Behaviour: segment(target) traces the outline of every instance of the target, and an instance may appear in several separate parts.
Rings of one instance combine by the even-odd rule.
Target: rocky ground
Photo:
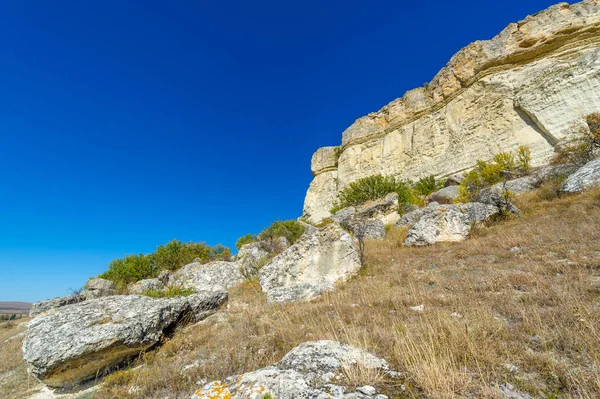
[[[259,376],[301,343],[328,340],[350,344],[368,351],[401,373],[393,378],[381,372],[359,367],[353,369],[343,368],[331,382],[360,397],[363,386],[372,386],[377,394],[395,398],[555,398],[595,398],[600,396],[600,229],[600,192],[597,188],[584,193],[556,198],[545,187],[517,199],[516,204],[521,210],[521,218],[501,220],[488,227],[475,229],[467,241],[415,248],[401,245],[407,234],[406,229],[391,229],[384,240],[370,241],[367,245],[367,269],[332,292],[308,302],[272,305],[255,281],[231,289],[228,307],[198,324],[182,328],[156,350],[144,353],[131,363],[132,368],[109,375],[97,392],[84,392],[68,398],[188,398],[217,382],[244,375]],[[26,374],[20,351],[21,329],[17,325],[0,329],[0,392],[7,398],[29,398],[43,387]]]

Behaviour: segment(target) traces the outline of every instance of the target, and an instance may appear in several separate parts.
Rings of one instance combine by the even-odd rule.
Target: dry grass
[[[19,399],[28,397],[35,392],[39,390],[40,386],[39,382],[27,375],[25,366],[22,357],[21,346],[23,338],[16,336],[24,330],[17,324],[27,321],[27,318],[10,323],[0,323],[0,395],[4,398]]]
[[[403,372],[405,391],[376,375],[368,375],[360,370],[347,370],[345,374],[351,384],[362,384],[369,380],[393,398],[502,398],[497,388],[507,382],[537,398],[600,398],[600,223],[600,189],[579,195],[543,201],[537,192],[517,199],[523,213],[520,219],[501,221],[489,227],[478,229],[468,242],[408,249],[400,244],[406,232],[392,229],[385,241],[369,243],[367,250],[368,268],[332,293],[309,303],[269,306],[257,283],[247,283],[231,292],[229,309],[203,322],[180,331],[158,350],[144,354],[138,362],[145,366],[108,378],[95,399],[189,397],[200,381],[217,379],[266,366],[278,360],[293,347],[308,340],[333,339],[363,347],[388,360],[394,368]],[[423,304],[424,312],[417,312],[409,308]]]

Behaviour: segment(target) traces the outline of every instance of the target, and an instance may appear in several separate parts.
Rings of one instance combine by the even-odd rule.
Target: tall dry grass
[[[473,398],[501,398],[498,388],[507,383],[535,397],[600,398],[600,190],[580,195],[545,201],[536,193],[517,199],[523,213],[520,219],[503,221],[474,232],[474,237],[462,243],[437,245],[424,248],[405,248],[401,244],[406,232],[392,229],[384,241],[370,242],[367,248],[368,266],[366,271],[332,293],[309,303],[270,306],[256,284],[249,283],[231,292],[229,310],[223,315],[183,330],[157,351],[144,355],[145,366],[127,376],[125,384],[111,380],[96,397],[103,399],[116,396],[142,398],[189,393],[203,380],[217,379],[266,366],[278,360],[293,347],[307,340],[334,339],[363,347],[386,359],[404,374],[404,390],[377,376],[366,376],[392,397]],[[351,384],[366,384],[364,372],[347,372]],[[416,305],[425,305],[422,313],[410,309]],[[132,394],[132,385],[139,388]]]

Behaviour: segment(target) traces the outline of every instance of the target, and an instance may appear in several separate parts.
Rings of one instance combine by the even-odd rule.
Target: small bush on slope
[[[123,258],[113,260],[109,265],[108,270],[98,276],[115,282],[118,286],[123,287],[132,282],[148,278],[156,277],[161,270],[169,270],[174,271],[191,262],[197,258],[203,263],[215,260],[229,260],[231,256],[229,249],[219,244],[213,247],[211,247],[204,243],[196,243],[194,242],[184,243],[178,240],[174,240],[166,244],[158,246],[156,251],[147,255],[128,255]]]
[[[477,160],[477,165],[474,169],[467,173],[462,183],[459,187],[459,196],[456,201],[459,202],[471,202],[480,190],[491,186],[502,181],[505,176],[512,177],[522,176],[526,174],[530,171],[531,152],[529,148],[521,145],[515,154],[507,152],[501,152],[495,155],[492,162]]]
[[[440,180],[436,179],[434,175],[432,175],[419,179],[413,186],[413,191],[417,194],[427,196],[434,192],[439,190],[444,187],[445,180]]]
[[[380,174],[359,179],[343,189],[338,195],[338,199],[331,210],[332,214],[341,209],[351,206],[356,206],[364,204],[368,201],[380,199],[391,193],[398,193],[399,197],[399,210],[401,214],[407,209],[409,205],[415,203],[416,199],[410,187],[409,182],[399,180],[392,176],[384,176]]]
[[[238,250],[244,245],[252,242],[255,241],[256,237],[255,235],[251,234],[247,234],[241,237],[237,240],[235,245]]]

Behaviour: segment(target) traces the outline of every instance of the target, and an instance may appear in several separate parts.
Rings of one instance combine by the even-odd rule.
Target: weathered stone
[[[404,228],[412,228],[420,219],[423,215],[423,208],[418,208],[401,216],[396,225],[397,227]],[[430,203],[431,206],[434,203]]]
[[[450,185],[439,190],[429,195],[428,200],[431,202],[437,202],[443,204],[449,204],[453,203],[456,198],[458,198],[459,194],[458,186],[454,185]]]
[[[260,270],[260,281],[262,289],[267,293],[268,300],[272,302],[285,302],[311,299],[324,292],[333,290],[335,282],[347,280],[360,269],[360,261],[356,245],[352,237],[338,225],[330,224],[320,230],[314,229],[307,230],[298,241],[281,254],[277,256]]]
[[[589,162],[580,168],[574,173],[569,176],[561,189],[561,191],[570,193],[582,191],[591,188],[600,186],[600,158],[598,158]]]
[[[488,188],[480,191],[476,197],[476,201],[484,204],[491,205],[499,209],[500,212],[504,214],[511,214],[515,216],[520,216],[520,210],[504,195],[505,193],[501,190],[495,190],[492,188]]]
[[[116,295],[117,291],[114,283],[108,280],[100,278],[93,278],[88,281],[84,286],[82,293],[86,299],[86,300],[100,298],[108,296]]]
[[[313,155],[311,161],[311,169],[314,176],[324,171],[334,169],[337,165],[338,147],[324,147],[317,150]]]
[[[74,294],[68,296],[56,298],[38,302],[33,304],[29,314],[30,318],[47,311],[51,309],[62,307],[64,306],[81,302],[85,300],[84,296],[80,294]]]
[[[165,288],[165,284],[158,278],[152,279],[145,279],[128,285],[128,290],[130,294],[142,294],[149,291],[160,291]]]
[[[215,312],[227,298],[227,293],[222,291],[196,293],[192,296],[167,299],[157,299],[141,296],[118,295],[92,300],[51,310],[33,319],[28,325],[28,329],[23,344],[23,355],[29,373],[48,385],[58,387],[69,387],[91,378],[101,375],[125,360],[157,344],[165,332],[183,320],[200,320]]]
[[[245,280],[240,270],[239,265],[235,262],[216,261],[204,264],[195,263],[188,264],[171,275],[169,284],[173,286],[188,289],[194,289],[198,291],[218,291],[225,290],[242,282]]]
[[[236,376],[229,377],[224,381],[214,381],[201,388],[193,395],[191,399],[236,399],[261,398],[267,395],[280,399],[315,398],[326,398],[339,399],[346,398],[348,387],[334,384],[333,381],[340,380],[345,369],[359,368],[377,370],[385,375],[396,376],[397,374],[389,369],[387,362],[363,350],[333,341],[317,341],[304,343],[290,351],[282,360],[268,367]],[[361,391],[356,390],[357,398],[367,397]],[[376,391],[374,387],[361,387],[370,392]]]
[[[405,241],[405,245],[414,246],[430,245],[439,242],[454,242],[464,240],[468,235],[473,224],[482,222],[501,211],[496,206],[479,203],[472,203],[452,205],[440,205],[436,203],[432,203],[423,209],[423,214],[417,223],[409,230],[408,235]]]
[[[522,144],[531,148],[533,166],[543,165],[553,153],[553,147],[571,133],[572,124],[584,121],[586,116],[600,109],[600,63],[599,50],[600,8],[598,1],[585,1],[570,5],[561,3],[509,26],[491,40],[474,42],[457,53],[426,87],[408,91],[402,98],[393,101],[382,109],[359,119],[344,132],[337,167],[316,175],[305,199],[305,215],[312,223],[328,217],[331,206],[340,191],[358,179],[379,173],[414,180],[432,174],[438,177],[451,176],[474,167],[477,159],[490,160],[498,151],[514,151]]]
[[[509,193],[516,194],[521,194],[525,193],[530,192],[536,189],[538,185],[538,180],[536,176],[530,175],[507,181],[506,183],[502,182],[492,186],[492,190],[497,193],[503,193],[506,189]]]
[[[353,233],[354,236],[358,239],[381,239],[385,237],[385,226],[382,220],[363,217],[361,214],[356,212],[354,207],[349,207],[341,210],[332,216],[332,220],[337,223],[345,229]]]

